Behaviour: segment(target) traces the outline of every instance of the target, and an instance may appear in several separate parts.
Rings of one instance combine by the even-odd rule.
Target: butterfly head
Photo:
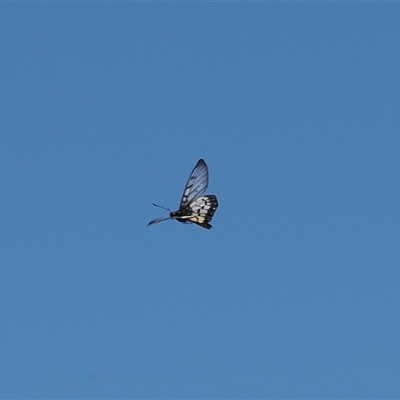
[[[170,218],[174,219],[175,217],[175,219],[181,217],[185,216],[184,215],[184,212],[181,210],[177,210],[179,211],[171,212],[170,213]]]

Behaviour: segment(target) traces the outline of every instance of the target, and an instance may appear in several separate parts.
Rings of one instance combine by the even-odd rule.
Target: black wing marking
[[[193,200],[203,194],[207,188],[209,178],[208,169],[207,165],[203,159],[200,159],[195,166],[190,175],[186,184],[179,208],[182,209],[187,205]]]

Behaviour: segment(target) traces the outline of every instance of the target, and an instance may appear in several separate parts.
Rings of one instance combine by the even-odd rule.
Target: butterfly
[[[163,208],[170,212],[169,217],[156,219],[149,222],[147,226],[154,224],[170,219],[174,219],[182,223],[194,223],[206,229],[210,229],[213,226],[209,224],[218,206],[217,196],[213,195],[202,195],[205,191],[207,189],[209,177],[207,165],[203,159],[200,159],[195,166],[190,175],[186,184],[178,210],[174,212],[164,207],[154,204],[153,205],[157,207]]]

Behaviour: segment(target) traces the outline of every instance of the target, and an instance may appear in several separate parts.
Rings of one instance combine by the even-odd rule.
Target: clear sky
[[[1,174],[0,299],[0,398],[400,398],[400,3],[180,2],[64,2],[0,3],[1,40],[0,143]],[[210,230],[170,220],[147,228],[147,222],[168,213],[152,206],[154,202],[176,210],[188,175],[199,158],[205,158],[211,172],[208,193],[218,195],[219,205]]]

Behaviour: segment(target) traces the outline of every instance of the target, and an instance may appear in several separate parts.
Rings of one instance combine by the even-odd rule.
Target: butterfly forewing
[[[207,188],[208,184],[208,168],[204,160],[200,159],[195,166],[189,177],[184,190],[180,205],[180,210],[193,200],[203,194]]]
[[[167,217],[165,218],[158,218],[151,221],[147,224],[147,226],[155,224],[166,220],[171,219],[171,217]]]

